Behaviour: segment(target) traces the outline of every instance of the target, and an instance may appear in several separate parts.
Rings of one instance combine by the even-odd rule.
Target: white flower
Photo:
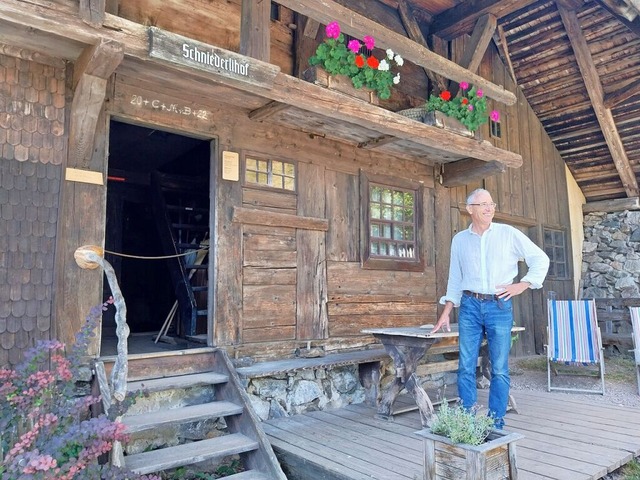
[[[402,66],[404,62],[403,58],[398,54],[396,54],[394,59],[396,63],[398,66]]]
[[[399,71],[393,79],[393,83],[397,85],[398,83],[399,85],[400,79],[400,74]]]
[[[379,63],[378,70],[383,71],[388,71],[390,68],[390,66],[386,59],[382,59]]]
[[[392,49],[387,49],[386,52],[387,58],[390,60],[394,58],[394,53]]]

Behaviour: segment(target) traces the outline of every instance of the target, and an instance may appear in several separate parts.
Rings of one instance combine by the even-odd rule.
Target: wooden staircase
[[[169,354],[134,356],[129,358],[129,373],[128,392],[144,391],[151,395],[173,391],[171,396],[199,387],[212,387],[214,400],[192,405],[169,408],[157,401],[151,403],[161,405],[157,409],[126,414],[122,419],[129,434],[165,431],[167,427],[184,425],[189,423],[224,418],[227,428],[223,435],[123,456],[124,466],[135,473],[144,474],[152,473],[206,461],[217,461],[227,456],[238,454],[245,471],[224,478],[232,480],[287,480],[260,425],[260,421],[253,411],[248,397],[225,351],[218,349],[204,348]],[[111,367],[112,358],[102,358],[108,373]]]

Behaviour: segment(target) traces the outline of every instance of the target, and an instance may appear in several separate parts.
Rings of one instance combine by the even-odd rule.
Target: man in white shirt
[[[549,257],[523,233],[512,226],[492,222],[496,206],[488,190],[476,189],[468,196],[466,208],[471,217],[471,225],[454,236],[451,246],[451,259],[447,291],[440,301],[445,306],[432,332],[450,329],[450,313],[454,307],[460,307],[458,318],[460,335],[459,340],[460,348],[458,378],[458,392],[464,408],[471,409],[477,402],[476,369],[479,352],[483,338],[486,334],[491,364],[491,379],[488,410],[498,429],[503,428],[508,401],[510,382],[508,362],[513,322],[512,298],[530,288],[534,289],[541,288],[549,266]],[[518,261],[523,258],[528,268],[527,274],[517,282],[513,282],[518,273]]]

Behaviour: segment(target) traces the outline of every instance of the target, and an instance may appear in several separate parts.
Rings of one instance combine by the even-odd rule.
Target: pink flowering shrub
[[[90,407],[100,401],[99,397],[88,395],[79,395],[75,381],[80,378],[89,340],[92,336],[101,314],[114,301],[110,300],[92,310],[68,355],[64,355],[64,345],[58,341],[43,341],[26,353],[24,361],[14,369],[0,369],[0,476],[2,480],[30,478],[28,479],[124,479],[143,478],[121,469],[100,464],[99,458],[112,450],[114,442],[128,442],[123,424],[111,420],[104,415],[94,418],[90,417]]]

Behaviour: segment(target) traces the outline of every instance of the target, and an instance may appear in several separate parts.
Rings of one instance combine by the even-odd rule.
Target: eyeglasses
[[[489,207],[493,209],[494,208],[495,208],[497,204],[494,202],[485,202],[481,203],[471,203],[467,205],[472,206],[479,206],[483,208]]]

